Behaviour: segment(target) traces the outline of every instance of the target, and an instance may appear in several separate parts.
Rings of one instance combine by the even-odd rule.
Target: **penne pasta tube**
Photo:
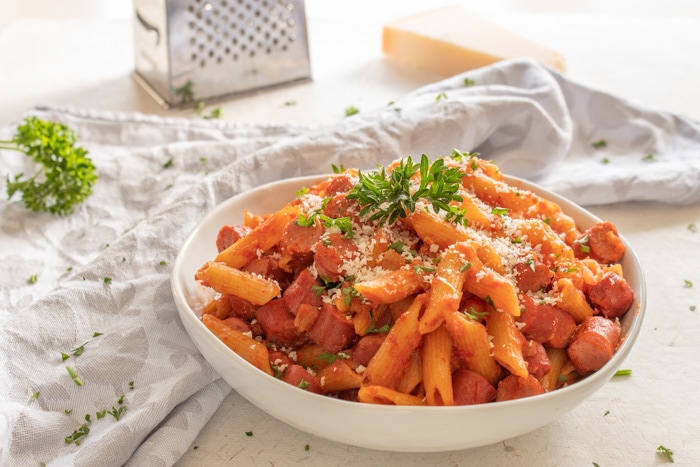
[[[196,280],[220,293],[224,294],[233,295],[248,301],[256,305],[261,305],[265,304],[280,294],[280,290],[279,285],[275,282],[228,266],[222,263],[210,261],[206,263],[199,269],[195,275]]]
[[[391,405],[408,406],[425,405],[425,401],[421,398],[408,394],[402,393],[387,387],[371,385],[369,386],[363,386],[359,389],[358,398],[360,402],[378,404]]]
[[[337,392],[350,389],[355,389],[361,387],[362,376],[352,369],[345,360],[336,360],[335,362],[327,366],[316,372],[316,376],[319,380],[324,388],[328,392]]]
[[[466,368],[479,374],[488,380],[494,387],[501,378],[501,368],[491,353],[491,344],[486,327],[482,323],[470,319],[459,313],[453,313],[446,317],[446,328],[451,337],[458,358]]]
[[[559,379],[562,379],[562,370],[566,362],[568,362],[568,357],[566,349],[551,348],[547,348],[546,351],[548,357],[551,364],[551,368],[549,373],[543,377],[540,381],[545,391],[551,391],[557,389],[561,383]]]
[[[295,220],[299,217],[300,211],[299,207],[289,204],[273,214],[261,223],[249,233],[218,254],[214,261],[224,263],[233,268],[240,268],[244,266],[251,260],[255,258],[260,254],[270,249],[279,242],[287,225]]]
[[[226,295],[221,295],[218,297],[213,299],[206,303],[202,311],[202,314],[211,314],[218,318],[222,320],[227,318],[231,311],[231,305],[229,297]]]
[[[557,286],[560,296],[559,307],[569,313],[577,323],[580,323],[587,318],[593,315],[594,311],[588,303],[585,296],[581,290],[575,287],[572,281],[566,278],[562,278],[557,281]]]
[[[383,386],[393,388],[396,383],[401,376],[410,358],[411,353],[420,345],[422,336],[418,329],[418,316],[426,301],[426,296],[422,294],[417,296],[411,305],[399,318],[392,327],[387,336],[375,354],[369,362],[363,376],[363,385]]]
[[[432,280],[425,311],[419,322],[419,329],[422,334],[431,333],[445,321],[445,315],[458,310],[463,291],[463,287],[466,271],[471,266],[465,255],[457,247],[449,247],[444,253]]]
[[[451,357],[452,355],[452,340],[444,325],[441,325],[433,331],[425,335],[423,340],[422,353],[423,383],[425,390],[426,398],[428,405],[436,405],[445,406],[454,405],[454,399],[452,383]]]
[[[252,338],[247,336],[241,332],[233,329],[211,314],[202,315],[202,323],[223,342],[228,347],[244,359],[259,369],[273,376],[273,372],[270,365],[268,350],[264,343],[259,342]]]
[[[381,277],[371,280],[357,283],[353,286],[364,298],[376,304],[386,304],[393,303],[422,291],[424,284],[423,278],[419,275],[411,268],[402,268],[388,273]]]
[[[491,311],[486,318],[487,326],[487,331],[492,338],[493,346],[492,352],[496,361],[514,375],[523,377],[528,376],[527,364],[523,358],[522,349],[522,345],[524,338],[515,326],[512,315],[497,309]]]

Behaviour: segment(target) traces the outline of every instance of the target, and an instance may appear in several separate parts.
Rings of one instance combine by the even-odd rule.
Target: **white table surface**
[[[232,392],[177,465],[314,465],[401,465],[522,465],[561,466],[662,465],[669,462],[655,452],[660,444],[674,450],[677,465],[700,465],[700,405],[696,399],[700,386],[700,311],[690,310],[700,304],[700,233],[687,228],[692,222],[700,228],[700,205],[682,207],[652,203],[625,203],[591,209],[594,213],[615,223],[640,256],[648,284],[648,307],[642,334],[624,366],[633,370],[632,377],[614,379],[588,401],[550,425],[524,436],[476,449],[444,453],[410,454],[367,450],[327,441],[301,432],[274,419]],[[700,7],[689,1],[650,2],[552,2],[545,0],[504,0],[474,7],[492,18],[560,50],[567,57],[571,78],[649,106],[664,109],[700,120]],[[129,1],[65,1],[60,8],[48,0],[0,1],[0,126],[20,121],[22,113],[37,105],[65,105],[116,111],[136,111],[161,115],[194,117],[192,110],[164,111],[132,80],[133,58],[132,18]],[[344,118],[344,109],[352,104],[361,110],[378,107],[415,88],[442,77],[392,65],[380,53],[380,26],[387,21],[428,7],[419,1],[351,2],[313,0],[306,2],[314,81],[219,102],[225,120],[244,122],[290,122],[323,124]],[[691,280],[695,287],[685,287],[684,280]],[[296,106],[283,105],[292,99]]]

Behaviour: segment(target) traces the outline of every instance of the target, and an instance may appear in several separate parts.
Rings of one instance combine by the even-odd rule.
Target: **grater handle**
[[[136,18],[139,24],[145,29],[149,36],[155,36],[155,46],[159,45],[161,36],[160,32],[156,26],[154,26],[144,19],[142,15],[136,10]],[[149,34],[153,32],[155,34]]]

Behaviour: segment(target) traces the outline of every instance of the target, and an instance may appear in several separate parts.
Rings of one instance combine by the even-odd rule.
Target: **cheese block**
[[[564,57],[559,53],[549,48],[478,15],[460,6],[450,6],[404,18],[383,27],[382,48],[387,57],[403,64],[449,76],[507,59],[530,57],[561,71],[565,71],[566,65]]]

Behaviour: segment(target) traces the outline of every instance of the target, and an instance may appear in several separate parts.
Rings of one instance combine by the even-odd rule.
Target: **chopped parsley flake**
[[[351,116],[359,113],[359,109],[357,107],[353,106],[350,106],[345,109],[345,116]]]
[[[596,149],[601,149],[607,147],[607,141],[603,139],[600,140],[593,143],[592,142],[592,147]]]
[[[657,162],[658,160],[658,159],[655,155],[651,154],[648,154],[642,158],[643,161],[648,162]]]
[[[470,87],[475,85],[475,81],[469,78],[464,78],[464,79],[463,83],[465,87]]]
[[[112,278],[108,277],[105,277],[103,280],[105,284],[109,284],[108,285],[112,283]]]
[[[674,454],[672,450],[663,446],[664,445],[660,445],[657,449],[657,452],[661,455],[662,455],[668,460],[672,463],[674,463],[674,459],[673,456]]]
[[[620,369],[615,372],[614,376],[628,376],[632,375],[632,370],[630,369]]]
[[[29,276],[29,283],[31,284],[35,284],[38,280],[38,275],[36,274]]]
[[[253,436],[253,432],[252,431],[249,431],[245,432],[245,435],[249,437],[252,437]]]
[[[40,395],[40,391],[37,391],[33,393],[30,398],[30,401],[34,401],[38,399]]]
[[[69,374],[76,385],[80,386],[84,386],[84,382],[82,380],[71,366],[66,366],[66,369]]]
[[[693,287],[693,283],[691,281],[686,279],[685,281],[684,279],[684,286],[687,288],[691,288]]]

